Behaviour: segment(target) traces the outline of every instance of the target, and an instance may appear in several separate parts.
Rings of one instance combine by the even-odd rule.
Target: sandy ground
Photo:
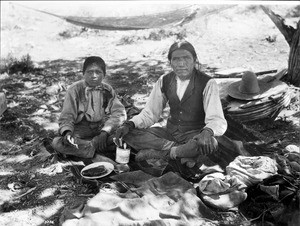
[[[166,61],[165,52],[175,37],[171,37],[166,39],[154,42],[145,40],[138,41],[132,45],[118,45],[123,37],[147,37],[152,30],[132,31],[100,31],[95,34],[84,35],[68,39],[60,38],[59,33],[70,30],[74,30],[78,28],[58,18],[21,7],[22,2],[17,2],[21,5],[7,2],[1,2],[1,58],[10,53],[17,57],[29,53],[36,62],[61,59],[71,60],[93,54],[101,55],[110,65],[125,58],[132,60],[138,60],[143,55],[158,60]],[[235,67],[249,67],[256,71],[286,66],[289,48],[283,37],[271,21],[258,6],[241,4],[219,13],[208,16],[200,15],[207,5],[197,5],[201,11],[195,20],[181,28],[186,30],[188,40],[194,44],[202,64],[223,69]],[[117,6],[108,5],[108,10],[99,2],[99,14],[93,12],[97,7],[79,2],[74,5],[62,5],[56,2],[48,8],[37,3],[28,6],[36,9],[43,10],[65,16],[70,15],[85,16],[93,9],[90,15],[111,16],[118,16],[127,15],[131,12],[135,15],[147,10],[148,14],[158,10],[164,10],[168,7],[173,8],[184,8],[186,4],[150,5],[134,8],[132,4]],[[291,5],[271,5],[275,9],[280,9],[280,13],[286,14]],[[276,43],[270,43],[264,39],[270,36],[276,36]],[[249,6],[254,8],[249,12]],[[277,58],[275,62],[272,57]]]
[[[118,92],[131,94],[136,105],[142,107],[146,100],[152,85],[160,75],[169,70],[167,55],[168,48],[176,39],[176,35],[169,35],[161,39],[151,40],[151,34],[158,34],[162,28],[134,31],[95,31],[90,29],[80,34],[81,27],[72,25],[61,19],[19,6],[21,5],[62,15],[91,16],[111,16],[118,17],[123,16],[144,15],[188,6],[184,2],[158,2],[154,3],[130,2],[74,2],[11,2],[1,1],[1,59],[5,58],[10,55],[19,58],[24,55],[29,54],[37,67],[42,67],[48,71],[46,77],[39,80],[40,84],[48,84],[42,89],[45,91],[60,80],[68,85],[74,81],[75,77],[67,77],[67,72],[74,73],[78,78],[82,65],[82,58],[91,55],[100,55],[108,64],[108,77]],[[187,39],[195,46],[202,67],[209,72],[226,69],[237,68],[249,68],[256,72],[277,69],[286,68],[289,52],[289,46],[273,23],[259,7],[259,3],[251,5],[239,2],[230,8],[210,15],[206,15],[206,10],[216,5],[196,4],[200,12],[194,20],[182,27],[166,27],[162,29],[168,33],[185,34]],[[33,198],[25,196],[16,204],[17,208],[13,211],[0,214],[0,225],[56,225],[62,208],[87,199],[88,198],[75,196],[86,188],[77,186],[75,182],[60,171],[64,165],[59,163],[45,165],[39,170],[40,163],[32,164],[32,158],[24,154],[6,157],[2,155],[1,160],[4,164],[0,171],[1,183],[8,185],[15,181],[26,181],[31,180],[35,182],[31,188],[37,187],[36,193]],[[295,25],[297,19],[287,16],[295,6],[297,2],[291,3],[278,2],[269,6],[275,12],[285,17],[288,24]],[[58,128],[56,121],[60,111],[54,111],[52,121],[43,121],[43,114],[29,114],[30,118],[34,120],[44,128],[54,131]],[[0,199],[2,203],[18,196],[18,191],[8,190],[7,186],[1,186],[0,193]],[[7,147],[0,151],[6,151],[15,145],[14,140],[0,138],[2,147]],[[0,74],[0,83],[8,76],[7,74]],[[45,179],[51,182],[41,186],[37,186]],[[9,106],[13,106],[13,96],[8,101]],[[114,78],[125,78],[125,84]],[[67,185],[69,194],[62,192]],[[274,136],[269,129],[265,135]],[[45,159],[48,155],[43,153],[40,157]],[[133,83],[137,80],[143,83]],[[34,75],[29,79],[35,79]],[[272,38],[273,42],[267,41]]]

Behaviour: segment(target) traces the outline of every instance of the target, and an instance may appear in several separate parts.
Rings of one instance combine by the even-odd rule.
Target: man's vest
[[[180,101],[176,93],[177,89],[177,85],[176,76],[174,72],[169,73],[163,77],[163,84],[161,89],[168,101],[170,108],[170,116],[167,123],[167,127],[168,131],[172,133],[178,130],[181,132],[186,132],[192,130],[198,130],[202,129],[205,125],[205,114],[203,104],[203,92],[207,82],[212,78],[207,75],[195,69],[194,70],[184,95]]]

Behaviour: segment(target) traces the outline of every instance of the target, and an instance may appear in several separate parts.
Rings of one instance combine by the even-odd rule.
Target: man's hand
[[[102,152],[105,151],[105,150],[107,146],[107,139],[109,134],[105,131],[101,131],[101,133],[97,136],[93,138],[93,143],[97,151],[98,150]]]
[[[72,132],[70,131],[66,131],[63,136],[63,144],[66,145],[72,145],[74,143],[74,139],[72,135]]]
[[[135,128],[135,127],[134,123],[130,121],[126,121],[123,125],[116,130],[116,137],[115,135],[116,140],[115,140],[117,144],[118,147],[122,146],[122,144],[120,144],[120,138],[124,138],[122,137],[129,133],[129,131]]]
[[[64,141],[62,141],[64,145],[68,146],[72,146],[78,149],[78,144],[75,143],[75,140],[73,136],[72,137],[72,133],[71,131],[67,131],[64,133],[63,140]]]
[[[193,137],[194,140],[196,140],[199,147],[200,156],[201,155],[207,155],[212,153],[217,150],[218,144],[216,140],[213,136],[213,132],[208,129],[203,129],[201,133]]]

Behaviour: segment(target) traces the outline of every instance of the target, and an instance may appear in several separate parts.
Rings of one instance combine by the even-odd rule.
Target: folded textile
[[[240,190],[235,190],[228,193],[224,194],[202,195],[201,198],[203,199],[204,203],[208,205],[217,209],[226,210],[231,209],[237,206],[241,203],[246,200],[247,196],[247,194],[244,190],[238,191]]]
[[[198,183],[199,187],[198,188],[200,192],[202,198],[205,203],[212,207],[221,209],[226,210],[237,206],[247,198],[247,193],[245,192],[246,186],[245,184],[241,183],[238,179],[233,176],[225,175],[219,172],[215,172],[217,173],[212,173],[207,175]]]
[[[134,191],[129,191],[125,193],[112,193],[100,192],[94,197],[89,200],[85,206],[82,215],[72,216],[71,218],[69,213],[65,218],[65,222],[61,222],[63,226],[73,225],[74,226],[99,225],[103,226],[110,225],[198,225],[209,225],[206,218],[213,220],[217,218],[216,213],[207,207],[196,194],[196,190],[191,184],[174,173],[170,172],[158,178],[153,178],[145,182],[144,185],[138,188]]]
[[[273,175],[277,174],[277,170],[276,161],[266,156],[255,156],[251,157],[245,156],[239,156],[226,167],[226,174],[231,176],[235,176],[237,178],[242,182],[248,186],[256,184],[264,179],[265,179]]]
[[[203,194],[210,195],[217,194],[228,193],[234,190],[238,190],[245,189],[246,185],[240,182],[236,177],[222,174],[223,173],[216,172],[218,173],[214,173],[206,175],[198,184],[199,185],[199,189]]]

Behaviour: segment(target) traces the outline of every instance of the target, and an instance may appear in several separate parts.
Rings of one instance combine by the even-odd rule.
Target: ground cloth
[[[170,172],[158,178],[153,178],[144,183],[144,185],[132,190],[128,190],[126,193],[106,192],[100,191],[95,197],[91,198],[83,208],[78,209],[72,213],[72,210],[64,211],[61,220],[61,225],[66,226],[70,225],[75,226],[104,225],[198,225],[216,225],[212,220],[217,218],[217,214],[203,204],[201,200],[196,196],[196,191],[191,184],[173,172]]]

